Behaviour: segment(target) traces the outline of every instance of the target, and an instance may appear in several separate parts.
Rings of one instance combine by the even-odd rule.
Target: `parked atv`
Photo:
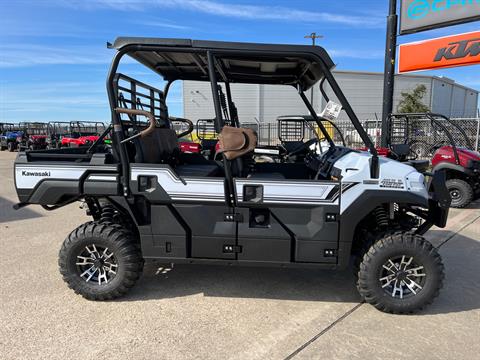
[[[17,137],[18,147],[19,150],[23,150],[27,149],[32,150],[37,150],[46,149],[47,145],[48,131],[48,124],[40,122],[24,122],[19,124],[19,126],[23,131],[22,135]]]
[[[92,144],[99,139],[100,135],[104,132],[106,128],[104,123],[100,122],[72,121],[69,126],[69,132],[61,137],[60,147],[75,147],[91,145]]]
[[[17,131],[19,127],[11,123],[0,123],[0,151],[4,151],[4,150],[8,149],[8,151],[12,152],[16,149],[17,145],[17,137],[23,135]]]
[[[451,207],[463,208],[471,202],[480,189],[480,153],[474,151],[470,139],[461,127],[444,115],[428,113],[418,114],[394,114],[390,116],[390,149],[394,151],[392,155],[402,161],[419,162],[418,158],[423,154],[431,159],[431,172],[442,171],[446,174],[446,185],[451,195]],[[415,125],[427,121],[430,127],[427,132],[419,132]],[[426,159],[420,161],[429,163]]]
[[[71,132],[70,127],[70,122],[65,122],[58,121],[54,122],[48,122],[48,136],[46,142],[47,142],[46,149],[55,149],[61,147],[62,140],[65,136]]]
[[[78,227],[66,238],[59,252],[59,267],[64,280],[76,293],[90,300],[109,300],[125,295],[141,276],[144,260],[170,263],[294,267],[345,270],[354,258],[358,292],[362,299],[384,312],[411,313],[428,305],[438,296],[444,277],[444,269],[439,253],[423,236],[433,225],[445,227],[450,199],[442,170],[427,179],[413,167],[378,155],[373,143],[361,124],[332,74],[335,64],[323,48],[315,46],[240,43],[171,39],[125,37],[117,39],[111,47],[117,50],[108,74],[107,88],[114,132],[111,147],[102,146],[101,137],[90,146],[21,152],[15,162],[15,183],[19,200],[15,208],[37,203],[50,211],[77,201],[84,201],[92,220]],[[272,86],[292,86],[320,131],[295,151],[306,151],[301,162],[257,163],[254,156],[258,138],[254,130],[240,126],[230,87],[232,83],[268,84]],[[211,84],[214,114],[213,127],[218,136],[220,161],[210,160],[197,153],[186,154],[179,151],[179,136],[172,127],[166,104],[169,86],[176,80],[207,81]],[[326,80],[369,152],[362,152],[337,145],[308,100],[308,91],[322,79]],[[116,72],[123,56],[128,56],[146,66],[168,83],[163,91]],[[130,103],[120,101],[120,93],[128,90]],[[322,153],[315,151],[323,140],[330,146]],[[224,84],[227,96],[223,101],[217,83]],[[141,124],[137,118],[148,118],[147,124]]]

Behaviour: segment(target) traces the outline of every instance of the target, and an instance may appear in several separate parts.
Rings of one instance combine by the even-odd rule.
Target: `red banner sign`
[[[399,73],[405,72],[443,68],[460,66],[471,65],[480,63],[480,32],[473,32],[452,36],[433,39],[400,45],[399,52]]]

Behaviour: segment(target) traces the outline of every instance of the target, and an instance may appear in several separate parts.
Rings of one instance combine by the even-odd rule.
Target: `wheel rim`
[[[113,252],[106,247],[104,247],[94,244],[92,244],[85,247],[77,257],[76,262],[77,270],[80,277],[88,283],[92,283],[100,285],[105,285],[111,282],[116,276],[118,268],[118,264]]]
[[[460,190],[456,188],[451,188],[449,192],[450,192],[450,194],[452,201],[458,202],[459,201],[462,199],[462,194]]]
[[[424,266],[416,262],[412,256],[402,255],[392,258],[390,258],[383,264],[379,281],[382,288],[385,292],[393,298],[402,299],[417,295],[423,288],[425,283],[426,275]]]

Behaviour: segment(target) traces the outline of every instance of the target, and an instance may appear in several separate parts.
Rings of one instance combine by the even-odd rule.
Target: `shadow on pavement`
[[[199,294],[215,297],[248,298],[303,301],[360,302],[355,285],[355,280],[351,269],[339,272],[302,269],[259,268],[243,267],[230,267],[199,265],[176,265],[173,269],[147,264],[142,278],[132,292],[124,298],[116,301],[139,301],[188,296]],[[457,234],[446,243],[439,250],[444,262],[446,277],[439,297],[424,311],[418,315],[445,314],[480,309],[480,245],[480,241]],[[445,240],[454,234],[448,231],[443,231],[442,236]]]
[[[200,294],[206,296],[240,298],[251,298],[308,301],[356,302],[361,300],[356,292],[354,276],[350,270],[339,272],[302,269],[294,269],[214,266],[208,265],[177,265],[170,271],[162,274],[162,268],[150,264],[145,267],[144,275],[132,292],[126,297],[118,301],[133,301],[179,297]]]
[[[14,210],[13,207],[14,203],[0,196],[0,223],[11,221],[14,221],[34,218],[41,217],[42,215],[28,208],[23,208],[18,210]]]

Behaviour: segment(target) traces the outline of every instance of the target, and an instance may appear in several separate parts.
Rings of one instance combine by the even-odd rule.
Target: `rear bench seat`
[[[175,171],[179,176],[184,177],[210,177],[215,176],[219,174],[220,170],[219,166],[215,164],[187,164],[183,165],[179,165],[175,166]]]

